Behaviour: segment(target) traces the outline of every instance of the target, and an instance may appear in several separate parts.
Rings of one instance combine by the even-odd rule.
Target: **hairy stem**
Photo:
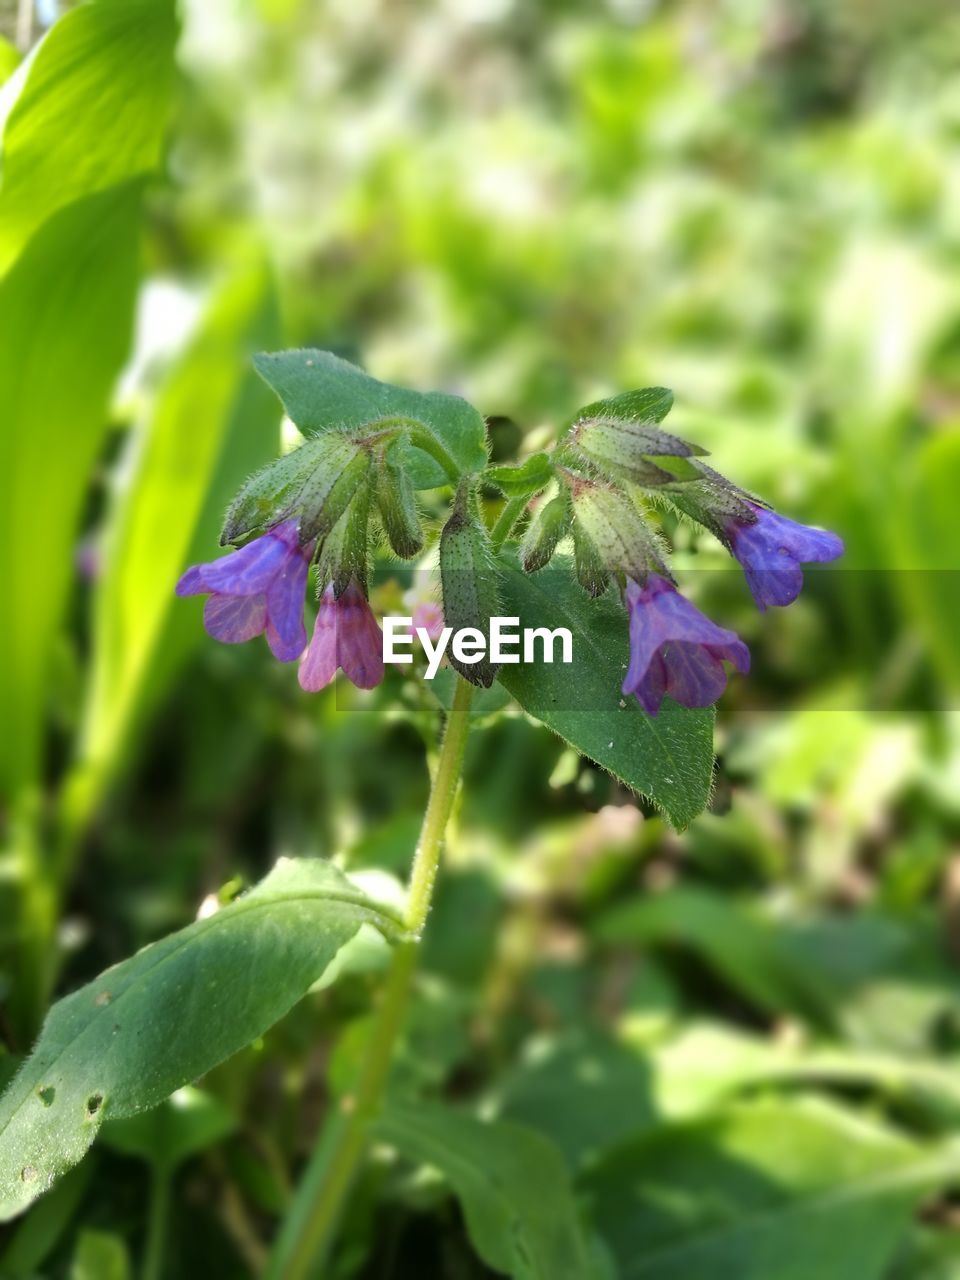
[[[366,1149],[370,1125],[377,1115],[389,1074],[391,1059],[405,1021],[419,949],[419,939],[428,913],[445,831],[452,811],[464,755],[473,687],[459,678],[445,731],[411,874],[406,923],[413,938],[396,946],[364,1055],[364,1062],[355,1093],[344,1098],[314,1151],[282,1227],[267,1270],[267,1280],[301,1280],[322,1273],[346,1201]]]

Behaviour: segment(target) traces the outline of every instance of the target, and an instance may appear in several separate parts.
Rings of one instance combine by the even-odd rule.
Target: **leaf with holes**
[[[391,939],[401,933],[397,920],[366,897],[330,865],[319,860],[282,860],[261,883],[229,906],[149,946],[58,1003],[49,1013],[34,1051],[0,1101],[0,1220],[16,1215],[84,1155],[104,1119],[134,1115],[155,1105],[253,1040],[286,1013],[324,971],[344,945],[367,923]]]

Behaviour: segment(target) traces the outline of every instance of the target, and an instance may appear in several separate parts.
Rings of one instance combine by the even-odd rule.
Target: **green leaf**
[[[562,1159],[554,1147],[534,1131],[508,1123],[487,1123],[436,1104],[390,1101],[375,1128],[378,1136],[398,1149],[407,1159],[440,1169],[461,1203],[471,1241],[484,1264],[517,1280],[595,1280],[600,1270],[579,1224],[577,1210]]]
[[[283,859],[260,884],[226,908],[154,943],[52,1007],[33,1053],[0,1102],[0,1219],[9,1218],[24,1208],[85,1153],[104,1119],[133,1115],[155,1105],[253,1040],[288,1011],[365,922],[392,938],[401,932],[395,918],[378,908],[328,863]]]
[[[0,438],[0,467],[4,488],[0,514],[0,581],[3,585],[5,624],[0,630],[0,794],[9,794],[36,776],[39,764],[42,712],[51,654],[71,579],[77,523],[92,468],[105,435],[109,394],[129,344],[138,262],[139,200],[136,186],[99,194],[69,207],[47,222],[0,284],[0,402],[4,407],[4,426]]]
[[[785,920],[756,909],[755,905],[716,892],[681,886],[660,894],[634,899],[610,910],[596,926],[596,937],[613,944],[637,943],[650,947],[682,948],[694,954],[728,986],[757,1007],[776,1016],[788,1010],[826,1026],[836,1022],[841,1002],[859,985],[875,981],[884,969],[903,961],[904,932],[891,922],[865,915],[831,922],[830,917]]]
[[[674,398],[671,390],[661,387],[651,387],[623,392],[612,397],[590,403],[579,410],[574,421],[582,421],[599,418],[646,423],[659,423],[666,417],[672,407]]]
[[[41,1272],[41,1266],[58,1245],[73,1221],[96,1168],[92,1161],[70,1171],[31,1213],[15,1227],[0,1257],[0,1275],[6,1280],[34,1280]]]
[[[17,68],[21,60],[18,50],[7,40],[0,36],[0,86],[7,81]]]
[[[678,829],[686,826],[707,804],[712,774],[712,711],[687,710],[666,699],[657,718],[647,716],[633,698],[623,699],[621,685],[629,654],[627,615],[609,597],[591,600],[578,588],[566,557],[556,556],[548,569],[532,575],[522,573],[512,558],[501,557],[501,610],[504,616],[519,616],[521,627],[569,628],[573,641],[573,664],[535,662],[501,667],[497,677],[528,713],[637,792],[649,798]]]
[[[348,362],[326,351],[303,349],[255,356],[254,364],[261,375],[279,396],[289,417],[304,434],[310,437],[336,427],[361,427],[387,419],[407,419],[420,424],[430,438],[449,455],[461,474],[479,472],[487,465],[485,421],[475,408],[459,397],[439,392],[422,393],[382,383]],[[416,488],[429,488],[450,483],[452,479],[436,461],[421,450],[407,446],[400,452]]]
[[[897,571],[890,576],[913,627],[922,635],[944,685],[955,694],[960,685],[956,655],[960,644],[960,592],[956,589],[958,556],[957,513],[957,494],[960,483],[960,438],[953,430],[929,438],[907,462],[899,479],[901,491],[896,503],[897,517],[885,523],[885,531],[892,543]]]
[[[130,1262],[126,1244],[122,1237],[113,1233],[85,1228],[80,1234],[70,1269],[70,1280],[128,1280],[130,1273]]]
[[[532,495],[545,487],[553,478],[553,465],[548,455],[542,451],[529,456],[519,463],[493,466],[488,468],[483,477],[498,487],[508,497],[524,497]]]
[[[176,37],[175,6],[168,0],[103,0],[77,7],[56,23],[29,59],[5,85],[0,100],[0,119],[6,117],[3,132],[3,184],[0,196],[0,271],[4,271],[35,230],[55,212],[80,197],[98,192],[154,169],[159,161],[173,77],[173,50]],[[97,330],[78,328],[78,334]]]
[[[101,1131],[101,1141],[114,1150],[143,1160],[165,1174],[171,1173],[188,1158],[218,1143],[237,1128],[237,1118],[219,1099],[192,1086],[184,1086],[155,1108],[126,1118],[107,1120]]]
[[[110,515],[102,575],[97,584],[94,635],[94,671],[82,748],[83,763],[107,772],[127,740],[135,713],[155,704],[202,634],[199,610],[174,599],[174,585],[187,564],[213,556],[224,508],[245,477],[279,453],[279,414],[273,398],[248,366],[248,351],[275,330],[277,322],[264,268],[256,266],[231,279],[217,294],[199,330],[162,385],[150,416],[136,434],[133,472],[118,495]]]
[[[618,1258],[622,1280],[715,1280],[720,1275],[752,1280],[881,1280],[906,1233],[915,1207],[925,1194],[949,1181],[960,1167],[960,1149],[955,1145],[929,1151],[823,1101],[766,1101],[735,1106],[716,1122],[671,1128],[615,1154],[583,1181],[600,1230]]]
[[[656,1126],[657,1118],[654,1105],[650,1064],[638,1051],[598,1031],[580,1030],[539,1046],[537,1051],[506,1077],[502,1087],[500,1116],[536,1129],[554,1141],[574,1169],[594,1159],[599,1153]]]

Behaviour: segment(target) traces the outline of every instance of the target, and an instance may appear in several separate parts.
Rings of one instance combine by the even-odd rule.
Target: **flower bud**
[[[346,510],[323,540],[318,558],[318,588],[321,592],[328,585],[332,584],[335,598],[339,599],[352,581],[366,590],[368,567],[368,531],[370,504],[370,494],[368,486],[361,486],[355,493]]]
[[[647,488],[702,478],[698,463],[689,460],[705,451],[648,423],[610,418],[582,419],[573,430],[572,439],[583,456],[596,467],[615,478],[627,478]]]
[[[343,513],[369,469],[369,454],[347,436],[337,432],[328,432],[309,440],[290,453],[268,465],[246,482],[228,510],[221,536],[221,544],[233,543],[256,531],[271,527],[287,519],[297,518],[300,543],[305,543],[328,532]]]
[[[525,572],[532,573],[544,567],[552,557],[559,542],[570,528],[572,514],[569,496],[566,490],[562,490],[558,495],[540,505],[533,514],[520,548],[520,561]]]
[[[597,597],[603,594],[609,585],[610,576],[604,566],[597,550],[579,525],[574,523],[573,530],[575,569],[579,584],[583,590],[593,597]]]
[[[579,485],[573,496],[573,502],[576,524],[582,536],[591,546],[599,563],[607,573],[621,573],[641,581],[650,569],[667,574],[653,533],[646,523],[640,511],[627,495],[611,488],[587,482]]]
[[[402,559],[409,559],[417,555],[423,547],[423,534],[413,488],[405,471],[382,456],[377,462],[376,483],[377,505],[381,521],[392,550]]]
[[[487,531],[478,516],[469,482],[465,480],[460,485],[451,514],[441,533],[439,553],[444,615],[447,624],[455,633],[467,628],[475,629],[485,638],[488,655],[490,639],[490,619],[498,610],[497,577]],[[450,664],[470,683],[490,688],[496,675],[496,668],[486,655],[474,663],[464,663],[450,652]]]
[[[665,495],[673,507],[711,532],[731,551],[730,529],[732,524],[738,522],[745,525],[755,523],[757,508],[747,493],[710,468],[703,466],[703,474],[697,483],[679,484]]]

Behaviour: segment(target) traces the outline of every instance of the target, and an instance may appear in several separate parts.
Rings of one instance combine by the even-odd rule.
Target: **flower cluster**
[[[629,619],[630,661],[622,692],[636,697],[648,715],[657,716],[665,694],[685,707],[706,707],[716,702],[726,687],[725,661],[744,674],[751,663],[748,649],[735,633],[717,626],[678,592],[644,516],[643,495],[650,491],[714,533],[741,565],[758,609],[792,604],[803,586],[802,564],[833,561],[844,552],[839,536],[799,524],[765,507],[700,461],[703,450],[658,428],[673,400],[668,391],[655,388],[587,409],[573,428],[567,450],[569,468],[560,471],[581,582],[590,591],[605,590],[612,576],[621,582]],[[533,525],[526,539],[537,561],[538,533]]]
[[[551,489],[535,508],[519,548],[522,567],[532,574],[550,561],[561,542],[571,539],[576,577],[586,592],[598,597],[616,583],[627,609],[630,661],[622,689],[655,717],[666,695],[685,707],[708,707],[724,693],[727,663],[743,674],[751,664],[747,647],[735,633],[716,625],[678,591],[645,502],[651,493],[715,534],[741,565],[758,609],[791,604],[802,590],[802,564],[832,561],[844,552],[841,538],[780,516],[704,464],[702,449],[660,429],[673,397],[663,389],[651,387],[585,408],[552,455],[541,454],[516,466],[489,467],[485,476],[508,496],[504,512],[518,517],[534,495]],[[240,545],[220,560],[188,569],[176,587],[179,596],[205,594],[204,625],[213,638],[233,644],[264,634],[272,653],[283,663],[299,659],[299,683],[311,693],[329,685],[339,668],[355,686],[369,690],[384,679],[382,634],[368,602],[368,522],[373,511],[394,553],[408,559],[422,550],[423,534],[412,481],[392,449],[405,418],[383,419],[352,433],[334,428],[321,433],[249,480],[227,512],[222,541]],[[498,605],[498,569],[494,548],[504,540],[487,531],[478,500],[477,474],[462,474],[437,550],[444,603],[425,602],[431,625],[485,630]],[[305,593],[315,565],[319,607],[309,643],[304,622]],[[453,664],[468,681],[488,686],[496,676],[495,664]]]

